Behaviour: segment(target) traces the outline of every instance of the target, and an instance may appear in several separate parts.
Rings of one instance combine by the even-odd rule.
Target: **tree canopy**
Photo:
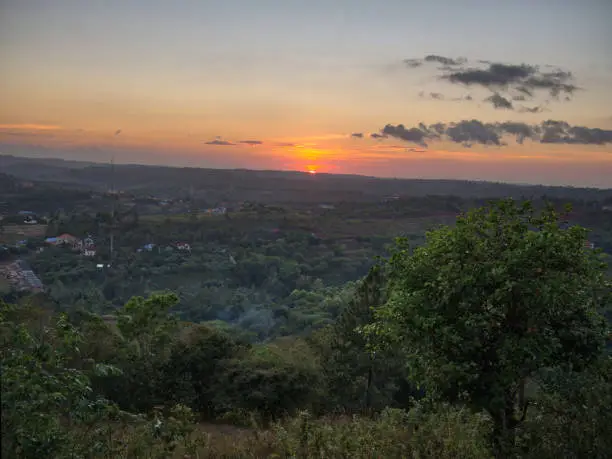
[[[428,233],[427,243],[411,252],[404,240],[399,240],[397,249],[390,261],[389,300],[377,312],[377,320],[371,328],[389,343],[402,348],[410,380],[425,390],[429,397],[454,401],[465,399],[492,415],[498,433],[510,432],[524,417],[527,406],[525,399],[525,384],[541,370],[548,367],[581,368],[600,355],[605,342],[605,321],[600,312],[608,302],[610,289],[605,279],[605,265],[596,253],[585,249],[587,231],[579,226],[566,226],[561,216],[550,207],[538,212],[528,203],[518,204],[511,200],[505,200],[460,216],[455,227],[444,227]]]

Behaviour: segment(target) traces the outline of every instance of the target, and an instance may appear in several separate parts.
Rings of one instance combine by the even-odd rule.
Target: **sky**
[[[604,187],[612,187],[612,0],[437,0],[421,1],[399,0],[172,0],[0,0],[0,153],[18,155],[132,163],[228,168],[279,169],[392,177],[445,178]]]

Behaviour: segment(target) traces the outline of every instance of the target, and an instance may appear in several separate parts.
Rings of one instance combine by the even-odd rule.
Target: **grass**
[[[103,455],[92,457],[135,458],[209,459],[236,458],[346,458],[356,459],[385,458],[446,459],[479,459],[492,457],[486,440],[490,425],[486,417],[474,414],[464,409],[447,407],[440,411],[427,414],[414,410],[409,413],[399,410],[388,409],[377,417],[329,417],[315,420],[305,411],[296,416],[263,428],[255,424],[249,428],[215,424],[183,424],[175,418],[167,418],[157,435],[153,435],[150,423],[133,424],[109,433],[105,426],[97,433],[111,442]],[[92,430],[80,433],[79,443],[92,440]]]
[[[0,243],[12,244],[24,239],[43,237],[46,233],[47,225],[28,225],[8,224],[4,226],[0,232]]]
[[[6,294],[10,292],[12,288],[10,282],[5,278],[1,275],[0,276],[0,294]]]

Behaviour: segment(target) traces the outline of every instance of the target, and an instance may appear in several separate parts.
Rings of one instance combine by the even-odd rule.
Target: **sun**
[[[308,169],[308,173],[312,175],[314,175],[318,172],[315,170],[311,170],[313,169],[309,170]]]

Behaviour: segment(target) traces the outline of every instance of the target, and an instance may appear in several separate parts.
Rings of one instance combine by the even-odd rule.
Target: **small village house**
[[[178,250],[185,251],[191,251],[191,245],[185,242],[178,242],[180,243],[176,243],[175,246]]]

